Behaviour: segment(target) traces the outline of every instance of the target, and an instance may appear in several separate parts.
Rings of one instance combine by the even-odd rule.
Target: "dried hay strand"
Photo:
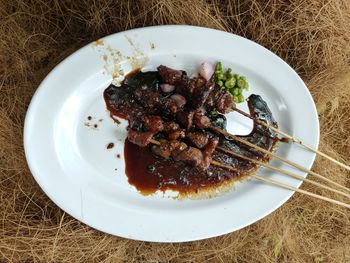
[[[181,244],[160,244],[128,240],[103,234],[88,227],[67,215],[50,201],[35,182],[28,169],[23,152],[22,139],[23,122],[27,106],[40,81],[62,59],[83,45],[108,34],[132,28],[160,24],[186,24],[199,25],[229,31],[256,41],[279,55],[295,68],[307,84],[316,102],[321,124],[321,150],[349,164],[350,140],[350,2],[345,0],[318,1],[314,0],[281,1],[195,0],[172,1],[162,0],[131,1],[127,0],[51,1],[36,0],[30,1],[17,0],[11,1],[0,0],[0,188],[0,262],[227,262],[350,262],[350,216],[349,211],[330,204],[317,201],[297,194],[282,207],[266,218],[244,229],[224,236],[201,241]],[[314,166],[316,171],[350,187],[349,173],[319,157]],[[303,189],[316,190],[306,184]]]

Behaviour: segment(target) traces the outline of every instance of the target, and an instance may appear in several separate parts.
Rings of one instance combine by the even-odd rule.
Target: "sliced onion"
[[[208,81],[209,81],[212,76],[214,73],[215,69],[215,65],[212,64],[208,62],[205,62],[200,65],[199,74]]]
[[[180,107],[181,107],[185,105],[186,104],[186,100],[185,97],[181,96],[183,95],[177,94],[175,94],[170,97],[170,98],[174,100],[179,108]]]
[[[168,84],[161,84],[160,86],[162,91],[166,93],[168,93],[174,91],[175,87],[175,86]]]

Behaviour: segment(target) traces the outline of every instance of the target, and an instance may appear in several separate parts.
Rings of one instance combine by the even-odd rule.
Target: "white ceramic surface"
[[[188,26],[160,26],[132,30],[108,36],[97,42],[89,44],[62,61],[43,81],[32,99],[26,117],[24,131],[24,142],[26,157],[31,171],[37,182],[49,197],[62,209],[79,220],[97,229],[115,235],[132,239],[161,242],[178,242],[202,239],[217,236],[237,230],[253,223],[274,211],[290,198],[293,192],[252,180],[236,183],[235,189],[212,199],[204,200],[177,200],[160,195],[143,196],[132,186],[128,184],[124,171],[123,144],[126,134],[124,121],[119,127],[109,118],[102,96],[103,91],[112,81],[112,74],[122,68],[126,73],[139,64],[147,69],[152,69],[161,64],[194,72],[202,61],[222,61],[225,66],[232,67],[235,72],[245,75],[252,88],[251,92],[261,95],[266,100],[282,130],[298,137],[311,146],[317,147],[319,139],[319,125],[314,103],[306,86],[297,74],[281,59],[260,45],[239,36],[211,29]],[[277,153],[306,167],[311,168],[315,155],[297,146],[281,144]],[[236,113],[230,113],[228,120],[228,131],[239,134],[248,134],[252,126],[252,122]],[[302,182],[261,168],[258,173],[297,187]],[[272,161],[273,165],[296,172],[305,177],[305,174],[277,161]],[[106,145],[114,141],[115,147],[107,151]],[[247,110],[247,105],[240,105],[241,109]],[[92,116],[92,120],[88,121],[87,116]]]

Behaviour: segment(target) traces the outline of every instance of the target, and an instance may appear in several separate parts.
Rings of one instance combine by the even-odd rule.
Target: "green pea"
[[[234,79],[228,79],[225,83],[225,87],[229,89],[231,89],[235,86],[235,82]]]
[[[233,79],[233,74],[229,72],[226,72],[225,74],[227,79]]]
[[[240,89],[236,88],[233,89],[233,94],[236,95],[240,95],[240,91],[239,93]]]
[[[219,61],[216,65],[216,71],[221,71],[222,69],[222,63],[220,62]]]
[[[236,79],[235,78],[231,78],[230,81],[232,82],[233,88],[236,84]]]
[[[238,87],[243,89],[246,84],[245,85],[245,80],[244,80],[240,78],[240,79],[237,80],[237,85]]]
[[[227,75],[225,76],[230,76],[232,79],[233,75],[232,70],[231,68],[228,68],[225,73]]]
[[[235,96],[234,94],[233,99],[235,102],[238,102],[238,96]]]
[[[221,88],[223,85],[223,81],[219,80],[218,79],[217,83]]]
[[[238,101],[239,103],[244,102],[244,96],[241,94],[237,96]]]
[[[223,80],[224,78],[224,74],[222,73],[221,73],[217,74],[218,81],[219,80]]]

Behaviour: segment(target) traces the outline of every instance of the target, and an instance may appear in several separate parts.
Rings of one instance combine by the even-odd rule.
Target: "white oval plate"
[[[37,182],[49,197],[62,209],[79,220],[99,230],[118,236],[140,240],[162,242],[178,242],[196,240],[217,236],[237,230],[253,223],[274,211],[290,198],[293,192],[252,180],[248,180],[235,184],[235,188],[214,198],[203,200],[178,200],[161,195],[143,196],[133,186],[129,185],[124,171],[123,144],[126,135],[125,122],[118,126],[109,118],[102,96],[104,90],[112,80],[111,72],[115,77],[120,69],[126,72],[139,65],[149,70],[161,64],[194,72],[202,61],[222,61],[225,66],[232,67],[234,71],[246,76],[252,88],[252,93],[260,94],[266,100],[282,130],[298,137],[311,146],[317,147],[319,139],[319,124],[314,103],[307,88],[296,72],[281,59],[260,45],[239,36],[211,29],[188,26],[159,26],[132,30],[111,35],[84,47],[61,62],[44,80],[34,95],[27,113],[24,130],[24,144],[26,156],[30,169]],[[281,144],[278,149],[279,154],[310,169],[315,155],[297,146]],[[232,112],[228,119],[228,131],[241,134],[248,133],[253,124],[247,119]],[[301,182],[260,168],[258,173],[299,188]],[[277,161],[272,161],[273,165],[299,172]],[[106,145],[114,141],[115,147],[107,151]],[[242,109],[247,110],[246,105],[239,105]]]

